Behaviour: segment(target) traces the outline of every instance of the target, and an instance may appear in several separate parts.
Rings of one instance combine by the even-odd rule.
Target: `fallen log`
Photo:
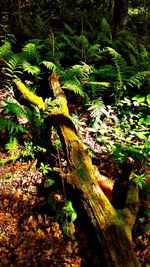
[[[98,180],[95,175],[91,159],[80,139],[78,138],[74,124],[72,122],[67,105],[67,101],[65,95],[60,86],[59,78],[55,72],[53,72],[50,78],[50,82],[55,99],[60,103],[58,108],[51,116],[53,123],[58,132],[65,152],[71,179],[72,185],[81,192],[82,201],[85,209],[89,216],[98,238],[101,246],[103,245],[104,254],[107,266],[118,266],[122,267],[133,266],[140,266],[140,265],[134,253],[132,246],[132,236],[131,232],[134,224],[138,207],[138,189],[136,185],[132,183],[129,184],[126,202],[126,207],[120,211],[115,210],[114,208],[99,186]]]
[[[133,227],[138,209],[139,198],[138,197],[138,188],[134,183],[130,182],[128,186],[125,209],[120,210],[116,210],[112,205],[100,187],[96,176],[95,175],[91,159],[89,155],[81,141],[78,137],[75,127],[70,116],[65,95],[61,88],[58,75],[54,72],[53,72],[50,78],[50,82],[53,93],[58,105],[50,115],[51,122],[58,132],[65,153],[72,185],[80,192],[80,194],[84,208],[90,219],[99,241],[100,247],[103,251],[105,262],[105,267],[111,267],[115,266],[122,267],[138,267],[140,265],[134,253],[132,245],[132,236],[131,232]],[[40,104],[38,104],[38,98],[33,97],[22,84],[21,80],[14,80],[17,86],[29,101],[37,105],[44,111],[45,108],[44,103],[40,98]]]

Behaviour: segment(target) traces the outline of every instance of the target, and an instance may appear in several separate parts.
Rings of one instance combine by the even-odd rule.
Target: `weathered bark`
[[[64,148],[70,171],[71,181],[74,186],[81,192],[84,207],[90,217],[92,223],[98,237],[100,244],[103,246],[105,258],[108,266],[140,266],[134,254],[131,242],[131,231],[135,220],[138,204],[138,194],[137,187],[132,184],[129,187],[126,203],[127,204],[125,209],[118,212],[113,207],[99,186],[98,182],[95,175],[91,160],[86,150],[77,135],[69,113],[65,96],[60,86],[59,80],[57,75],[54,72],[51,77],[51,84],[55,98],[59,104],[58,110],[56,110],[52,115],[54,125],[58,132]],[[134,205],[137,209],[132,209]]]
[[[115,266],[124,267],[140,266],[135,256],[131,242],[131,231],[135,220],[138,204],[138,194],[137,187],[133,184],[129,184],[129,188],[127,196],[126,205],[125,209],[118,211],[114,209],[110,202],[101,189],[99,185],[98,180],[95,175],[91,160],[84,146],[78,137],[75,128],[68,111],[67,102],[64,93],[61,88],[57,74],[53,73],[50,80],[54,96],[58,104],[58,106],[51,115],[50,118],[53,124],[57,130],[63,145],[70,173],[71,181],[72,185],[79,190],[82,200],[84,208],[91,220],[94,229],[99,240],[100,246],[103,250],[105,261],[105,267],[111,267]],[[25,89],[25,95],[31,102],[35,103],[35,98],[33,98]],[[24,87],[20,80],[16,84],[19,90]],[[43,101],[42,106],[44,108]],[[31,100],[34,99],[34,102]]]

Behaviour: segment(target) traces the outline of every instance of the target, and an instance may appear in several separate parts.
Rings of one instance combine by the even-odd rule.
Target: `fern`
[[[101,22],[100,29],[101,27],[101,31],[105,33],[105,35],[109,35],[109,36],[112,41],[112,37],[111,32],[112,32],[111,28],[109,24],[105,18],[103,18]]]
[[[136,86],[137,86],[139,89],[141,85],[141,81],[147,78],[147,76],[150,76],[150,71],[141,71],[143,72],[139,72],[134,75],[128,79],[127,80],[127,84],[131,86],[131,87]]]
[[[5,99],[4,102],[6,104],[1,107],[0,108],[4,110],[6,113],[7,114],[13,114],[19,117],[25,118],[26,116],[26,114],[22,107],[16,100],[12,99]]]
[[[5,65],[7,66],[3,68],[3,71],[6,76],[10,78],[8,79],[12,79],[11,80],[17,77],[17,75],[19,75],[23,73],[21,69],[22,69],[22,58],[20,54],[15,54],[17,55],[12,55],[10,60],[7,63],[5,60]]]
[[[128,53],[130,54],[128,55],[131,63],[133,66],[136,66],[137,62],[137,58],[132,54]]]
[[[0,128],[2,132],[3,130],[7,129],[9,133],[9,136],[15,135],[16,133],[21,132],[28,133],[28,131],[23,127],[17,123],[10,120],[10,118],[8,121],[8,118],[4,118],[0,117]]]
[[[119,66],[124,67],[126,66],[126,62],[122,56],[122,55],[117,52],[117,51],[110,47],[106,47],[106,49],[109,53],[111,55],[112,59],[115,64],[116,68],[120,67],[119,68],[121,67]]]
[[[93,44],[95,45],[91,45],[88,49],[87,54],[88,60],[92,60],[93,63],[93,59],[95,61],[99,61],[102,57],[101,56],[100,45],[98,44]]]
[[[75,77],[79,79],[81,78],[85,78],[85,79],[89,77],[89,76],[93,71],[93,67],[83,62],[82,61],[80,65],[75,65],[68,69],[63,73],[63,80],[73,80]]]
[[[23,67],[24,71],[25,71],[34,76],[34,75],[38,75],[40,72],[41,71],[39,67],[34,65],[32,65],[28,62],[24,61],[26,62],[23,62]]]
[[[30,61],[36,61],[36,63],[39,63],[40,61],[40,57],[36,44],[32,43],[29,43],[23,47],[22,51],[23,51],[26,58]]]
[[[88,48],[90,45],[89,41],[86,36],[82,34],[82,35],[76,37],[77,44],[79,44],[79,45],[81,44],[85,47],[83,48]]]
[[[112,48],[110,47],[108,47],[106,48],[109,53],[112,57],[112,59],[115,65],[117,72],[116,81],[114,85],[116,86],[114,86],[115,92],[115,100],[117,104],[123,94],[123,92],[125,89],[125,87],[123,81],[123,75],[122,73],[125,68],[126,64],[126,63],[122,56],[116,51]]]
[[[149,56],[149,54],[146,48],[143,44],[139,44],[140,51],[140,55],[143,59],[147,59]]]
[[[8,143],[5,144],[5,149],[8,150],[9,153],[12,154],[16,151],[14,150],[17,150],[18,146],[18,140],[16,138],[12,137],[11,137]]]
[[[114,66],[110,65],[104,65],[104,66],[97,70],[96,73],[99,75],[104,79],[111,79],[115,77],[116,77],[116,72]]]
[[[61,47],[66,47],[66,44],[70,46],[70,47],[75,49],[76,51],[77,48],[74,42],[73,43],[73,39],[72,41],[71,38],[66,35],[62,33],[61,33],[60,37],[61,37],[62,40],[63,38],[63,42],[61,41],[60,43]],[[65,44],[64,42],[65,40]]]
[[[76,34],[75,33],[74,31],[68,24],[64,23],[64,27],[67,32],[72,35]]]
[[[139,52],[138,54],[137,46],[134,45],[136,44],[134,44],[130,41],[126,39],[122,39],[121,42],[122,44],[126,46],[125,48],[123,45],[123,48],[124,50],[127,46],[128,50],[127,49],[128,53],[131,53],[137,56],[138,56]]]
[[[84,73],[82,68],[76,65],[74,65],[74,66],[68,69],[63,72],[62,77],[63,81],[73,80],[75,77],[78,78],[79,78],[83,77],[83,73]]]
[[[43,64],[46,68],[50,70],[57,71],[58,69],[57,65],[52,62],[48,61],[42,61],[41,64]]]
[[[92,119],[93,117],[94,121],[94,125],[96,121],[96,123],[99,123],[100,122],[101,114],[102,116],[105,107],[103,102],[102,99],[103,98],[98,98],[100,99],[94,100],[92,101],[89,108],[88,107],[88,111],[90,111],[90,115]]]
[[[63,84],[62,88],[70,90],[75,92],[75,94],[79,94],[80,96],[84,97],[83,87],[82,86],[81,82],[78,81],[80,80],[75,79],[73,80],[69,80]]]
[[[8,42],[5,42],[0,48],[0,58],[5,59],[9,59],[10,57],[13,53],[11,49],[12,49],[11,46],[12,45]]]

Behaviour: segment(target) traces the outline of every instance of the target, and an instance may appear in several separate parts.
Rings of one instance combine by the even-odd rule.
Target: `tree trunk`
[[[125,25],[126,27],[128,15],[129,0],[114,0],[113,7],[113,25],[114,29],[120,29],[124,27]]]
[[[129,183],[126,201],[126,207],[119,211],[115,210],[114,208],[99,186],[98,180],[95,175],[91,159],[79,138],[78,138],[75,127],[70,117],[65,96],[60,86],[59,79],[56,73],[52,73],[50,81],[54,96],[58,105],[50,115],[50,118],[59,135],[65,152],[71,179],[72,185],[77,188],[80,194],[84,208],[90,219],[99,241],[100,247],[103,251],[105,260],[105,267],[138,267],[140,265],[136,258],[133,250],[131,241],[132,238],[131,231],[134,224],[138,207],[138,190],[134,183]],[[36,96],[34,97],[22,83],[20,80],[14,80],[18,88],[29,101],[35,104],[35,103],[37,99],[40,103],[36,103],[44,112],[45,109],[44,102]]]

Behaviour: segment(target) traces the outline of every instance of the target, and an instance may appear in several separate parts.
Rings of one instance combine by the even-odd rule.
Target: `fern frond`
[[[107,78],[110,79],[116,77],[116,72],[114,66],[110,65],[104,65],[104,66],[97,70],[97,74],[101,76],[102,78],[107,79]]]
[[[73,91],[74,91],[75,94],[79,94],[80,96],[84,97],[84,94],[82,84],[76,79],[72,80],[69,80],[62,85],[62,88],[67,89]]]
[[[29,55],[36,55],[37,51],[36,46],[34,43],[29,43],[25,45],[22,49],[22,51]]]
[[[146,60],[147,58],[149,55],[149,54],[146,48],[143,44],[139,44],[140,50],[140,54],[143,59],[145,58]]]
[[[66,72],[63,73],[63,77],[62,75],[64,81],[71,80],[72,80],[76,77],[80,78],[83,77],[83,69],[80,67],[76,65],[72,67],[64,71]]]
[[[42,61],[41,64],[43,64],[46,68],[50,70],[57,71],[57,65],[52,62],[48,61]]]
[[[5,146],[5,149],[9,151],[8,152],[12,154],[18,147],[18,140],[16,138],[12,137],[11,137],[9,141]]]
[[[85,47],[83,48],[87,48],[91,46],[90,45],[89,41],[85,35],[81,35],[76,37],[77,44],[79,44],[79,45],[81,44]]]
[[[0,58],[5,59],[11,58],[10,57],[13,53],[11,49],[11,44],[9,42],[5,42],[0,48]]]
[[[20,131],[26,133],[28,133],[28,131],[23,127],[15,122],[12,121],[7,118],[0,117],[0,129],[3,130],[8,129],[8,130],[10,134],[11,135],[15,133],[18,133]]]
[[[100,27],[102,32],[111,34],[111,30],[112,31],[110,26],[106,19],[103,17],[103,19],[101,21]]]
[[[128,54],[131,64],[134,66],[136,66],[137,62],[137,60],[135,56],[133,54],[129,53],[129,56]]]
[[[23,67],[24,71],[25,71],[34,76],[34,75],[38,75],[40,72],[40,68],[37,66],[33,65],[28,62],[25,61],[23,64]]]
[[[12,99],[5,99],[4,102],[6,104],[1,107],[0,108],[4,110],[5,110],[6,114],[11,114],[11,113],[19,117],[26,118],[26,114],[22,107],[16,100]]]
[[[63,80],[73,80],[75,77],[80,79],[81,78],[88,78],[91,73],[93,73],[93,67],[89,65],[84,62],[80,62],[82,63],[79,65],[75,65],[65,71],[63,75]]]
[[[126,39],[122,39],[121,42],[133,53],[137,56],[138,56],[138,54],[137,47],[130,41]]]
[[[31,104],[32,108],[32,110],[30,109],[28,109],[28,115],[30,119],[31,122],[33,123],[34,127],[40,131],[40,127],[42,123],[42,120],[40,111],[38,107]]]
[[[93,57],[99,59],[101,58],[100,51],[100,45],[98,44],[93,44],[95,45],[91,45],[88,49],[88,58],[91,57]]]
[[[100,99],[99,97],[99,99],[95,100],[92,101],[89,108],[87,109],[90,111],[90,115],[93,119],[94,118],[98,121],[103,113],[104,107],[105,107],[103,102],[101,97]]]
[[[22,74],[22,56],[19,54],[15,54],[14,56],[13,54],[8,62],[5,61],[6,68],[5,66],[3,69],[3,73],[7,76],[13,79],[14,78],[19,74]]]
[[[40,61],[40,57],[36,44],[33,43],[29,43],[23,47],[22,50],[26,58],[28,58],[29,62],[31,60],[36,60],[37,63],[41,62]]]
[[[110,47],[106,47],[106,49],[112,57],[112,59],[114,62],[116,66],[120,66],[125,67],[126,66],[126,62],[122,56],[122,55],[117,52],[117,51]]]
[[[139,89],[141,85],[141,81],[147,78],[147,76],[150,76],[150,71],[141,71],[143,72],[139,72],[134,75],[128,79],[127,80],[127,84],[131,86],[131,87],[136,86],[137,86]]]
[[[74,31],[68,24],[64,23],[64,27],[67,32],[72,35],[76,34],[74,32]]]
[[[75,47],[75,45],[71,39],[72,38],[68,38],[70,37],[65,34],[61,33],[61,36],[60,34],[61,39],[62,39],[66,42],[64,43],[59,44],[61,45],[61,47],[66,45],[66,44],[70,46],[71,47]]]

